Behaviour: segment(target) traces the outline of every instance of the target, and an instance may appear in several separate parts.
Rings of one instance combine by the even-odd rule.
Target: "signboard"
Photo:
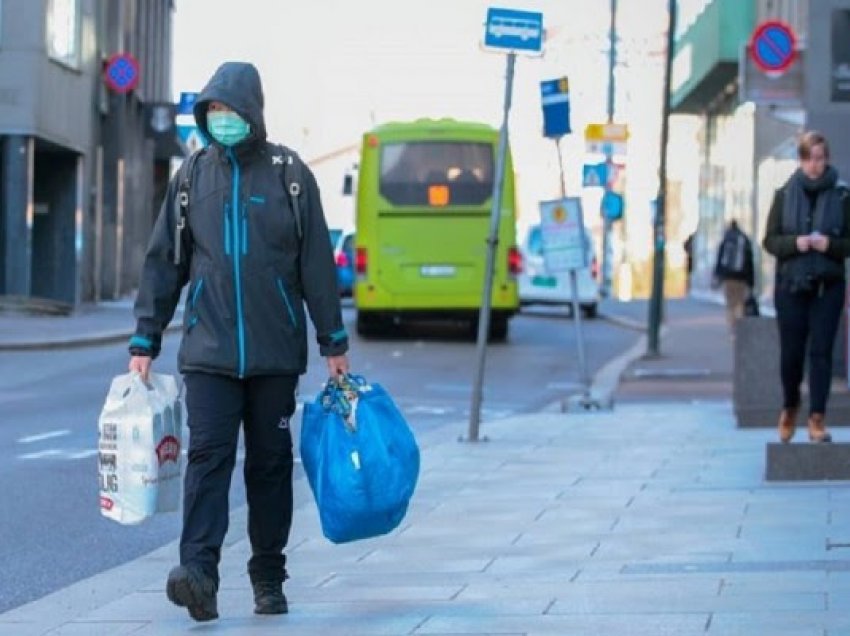
[[[850,39],[848,35],[850,31],[850,10],[844,9],[837,9],[832,11],[831,23],[831,102],[850,102]]]
[[[570,121],[569,85],[567,76],[558,79],[542,81],[540,85],[541,89],[541,99],[544,125],[543,130],[543,135],[548,138],[557,138],[571,132]]]
[[[510,52],[538,54],[542,52],[543,36],[543,13],[489,7],[485,26],[484,47]]]
[[[192,153],[208,144],[202,133],[196,124],[193,112],[193,108],[199,93],[189,92],[181,92],[176,114],[175,119],[177,133],[189,152]]]
[[[610,190],[606,190],[602,198],[600,206],[600,211],[603,218],[609,221],[617,221],[623,218],[624,212],[624,201],[623,196]]]
[[[796,107],[802,107],[805,85],[804,62],[805,51],[796,51],[793,63],[783,73],[766,73],[759,68],[754,60],[749,47],[745,47],[745,51],[739,69],[740,98],[742,102],[751,101],[758,105]]]
[[[782,73],[790,67],[795,58],[796,38],[791,28],[783,22],[776,20],[768,20],[758,25],[754,31],[749,45],[751,57],[759,69],[767,73]]]
[[[109,58],[104,68],[104,80],[108,88],[115,92],[123,94],[127,93],[133,90],[138,86],[140,78],[140,71],[138,62],[132,54],[128,53],[117,53]]]
[[[588,264],[581,199],[576,197],[567,197],[557,200],[540,202],[541,222],[541,232],[545,265],[548,272],[555,273],[586,268]]]
[[[593,164],[585,164],[583,167],[583,176],[582,185],[585,187],[607,187],[609,177],[608,174],[608,164],[605,162]]]
[[[599,153],[609,155],[622,155],[626,154],[627,142],[629,135],[628,127],[626,124],[604,123],[597,123],[595,124],[588,124],[585,129],[585,138],[587,151],[593,153]]]

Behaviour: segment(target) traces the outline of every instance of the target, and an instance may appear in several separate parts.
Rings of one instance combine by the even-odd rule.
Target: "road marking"
[[[70,459],[75,459],[73,460],[83,459],[94,456],[98,454],[98,449],[88,449],[74,453],[71,453],[66,456]]]
[[[19,455],[19,459],[28,460],[32,460],[41,459],[52,456],[63,455],[63,451],[55,449],[48,449],[46,450],[27,454]]]
[[[69,430],[58,430],[29,436],[18,439],[18,443],[27,444],[63,436],[70,435],[71,431]]]
[[[455,410],[451,408],[437,407],[433,407],[418,405],[408,407],[403,407],[403,412],[408,415],[420,414],[429,415],[440,416],[448,414]]]

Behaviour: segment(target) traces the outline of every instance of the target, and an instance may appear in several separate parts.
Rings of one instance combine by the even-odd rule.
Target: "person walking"
[[[685,291],[686,295],[690,295],[692,284],[692,280],[694,261],[694,252],[695,232],[690,234],[689,234],[683,244],[686,260],[686,272]]]
[[[167,597],[198,621],[217,619],[218,566],[228,522],[228,492],[236,458],[239,427],[243,423],[245,448],[244,472],[248,506],[248,534],[253,552],[248,564],[257,614],[280,614],[289,611],[282,584],[287,577],[285,550],[293,517],[291,417],[296,409],[295,386],[307,367],[306,305],[331,377],[348,372],[348,338],[342,322],[334,261],[316,179],[289,149],[268,143],[263,114],[263,95],[259,71],[249,63],[227,62],[218,68],[193,106],[196,123],[210,141],[209,147],[186,162],[170,183],[146,253],[135,308],[137,328],[130,342],[130,370],[146,377],[159,351],[163,329],[170,323],[183,287],[189,283],[178,362],[185,381],[190,438],[185,483],[179,565],[171,570],[166,584]],[[297,188],[285,188],[285,170],[296,170],[302,179]]]
[[[718,250],[714,274],[714,287],[722,286],[725,299],[727,323],[731,334],[734,335],[735,322],[744,315],[744,305],[754,286],[754,264],[752,244],[749,238],[739,227],[737,221],[731,220],[728,225]]]
[[[788,443],[794,435],[801,398],[800,392],[807,350],[809,362],[808,377],[810,406],[808,420],[809,439],[813,442],[831,442],[831,435],[824,424],[832,377],[832,352],[845,298],[845,260],[850,254],[850,192],[829,162],[829,148],[826,138],[818,132],[810,131],[802,135],[798,147],[799,167],[775,194],[769,213],[763,247],[777,259],[775,294],[775,304],[780,338],[781,360],[780,366],[784,400],[778,424],[780,441]]]

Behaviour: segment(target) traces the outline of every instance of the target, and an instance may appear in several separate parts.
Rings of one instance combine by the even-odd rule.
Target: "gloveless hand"
[[[143,381],[147,382],[149,380],[149,376],[152,360],[150,356],[131,356],[129,364],[129,371],[132,373],[139,373]]]
[[[329,356],[326,358],[328,369],[329,377],[335,377],[349,373],[349,362],[346,355],[342,355],[340,356]]]
[[[816,234],[811,236],[809,242],[811,248],[817,251],[822,253],[827,251],[829,244],[829,238],[822,234]]]
[[[811,237],[808,235],[801,235],[796,238],[796,246],[799,252],[808,252],[811,247]]]

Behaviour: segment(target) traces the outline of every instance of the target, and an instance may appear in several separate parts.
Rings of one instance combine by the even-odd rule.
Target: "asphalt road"
[[[0,613],[104,570],[133,559],[179,537],[179,513],[162,514],[138,526],[121,526],[102,517],[98,510],[96,452],[97,420],[111,377],[125,372],[127,357],[123,345],[0,354],[0,530]],[[452,423],[446,433],[456,437],[466,433],[475,363],[475,344],[467,339],[463,329],[444,325],[400,329],[384,338],[365,341],[353,337],[351,360],[354,371],[385,385],[416,431],[421,431]],[[577,389],[575,329],[561,311],[540,309],[515,317],[508,342],[488,347],[481,431],[485,433],[488,421],[518,413],[533,412]],[[585,323],[585,339],[591,373],[632,345],[638,333],[598,320]],[[301,382],[300,401],[311,399],[325,379],[325,369],[314,350],[310,369]],[[168,337],[154,370],[175,374],[177,336]],[[232,478],[231,506],[245,504],[240,465]],[[353,334],[353,311],[345,310],[349,332]]]

